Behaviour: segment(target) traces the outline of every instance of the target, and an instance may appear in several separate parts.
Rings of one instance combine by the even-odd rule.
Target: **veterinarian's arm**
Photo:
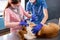
[[[47,5],[45,0],[42,0],[43,5],[43,9],[44,17],[42,21],[40,22],[44,24],[44,22],[45,24],[48,18],[48,16]]]
[[[43,10],[44,14],[44,17],[42,21],[41,22],[42,24],[46,23],[46,22],[48,18],[48,13],[47,9],[44,8]]]

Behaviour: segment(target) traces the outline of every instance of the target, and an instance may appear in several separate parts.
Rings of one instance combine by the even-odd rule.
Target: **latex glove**
[[[35,34],[39,32],[43,26],[42,24],[37,24],[39,25],[34,26],[32,30],[33,33]]]
[[[18,25],[24,26],[28,26],[28,24],[26,20],[20,21],[20,24]]]
[[[32,22],[36,20],[36,16],[34,15],[32,15],[31,19],[31,23]]]

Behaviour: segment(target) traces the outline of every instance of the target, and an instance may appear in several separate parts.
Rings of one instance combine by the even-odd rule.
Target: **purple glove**
[[[19,25],[24,26],[28,26],[27,22],[28,21],[24,20],[22,21],[21,21]]]
[[[32,32],[35,34],[39,32],[43,26],[41,23],[33,27]]]
[[[31,23],[32,22],[36,20],[36,16],[34,15],[32,15],[31,19]]]

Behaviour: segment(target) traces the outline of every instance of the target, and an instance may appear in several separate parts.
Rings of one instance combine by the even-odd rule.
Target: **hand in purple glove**
[[[43,26],[42,24],[37,24],[39,25],[34,26],[32,30],[32,31],[34,34],[38,33],[39,29],[40,31]]]
[[[32,15],[31,19],[31,23],[32,22],[36,20],[36,16],[34,15]]]
[[[24,20],[22,21],[21,21],[19,25],[24,26],[28,26],[27,22],[28,21]]]

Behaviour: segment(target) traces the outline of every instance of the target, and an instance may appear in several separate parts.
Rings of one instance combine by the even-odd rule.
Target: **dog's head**
[[[24,34],[27,34],[27,30],[28,31],[26,27],[22,27],[22,28],[23,29],[18,31],[18,36],[19,36],[21,40],[22,40],[26,39],[24,38]],[[30,22],[28,27],[34,28],[32,27],[36,25],[32,22]]]

